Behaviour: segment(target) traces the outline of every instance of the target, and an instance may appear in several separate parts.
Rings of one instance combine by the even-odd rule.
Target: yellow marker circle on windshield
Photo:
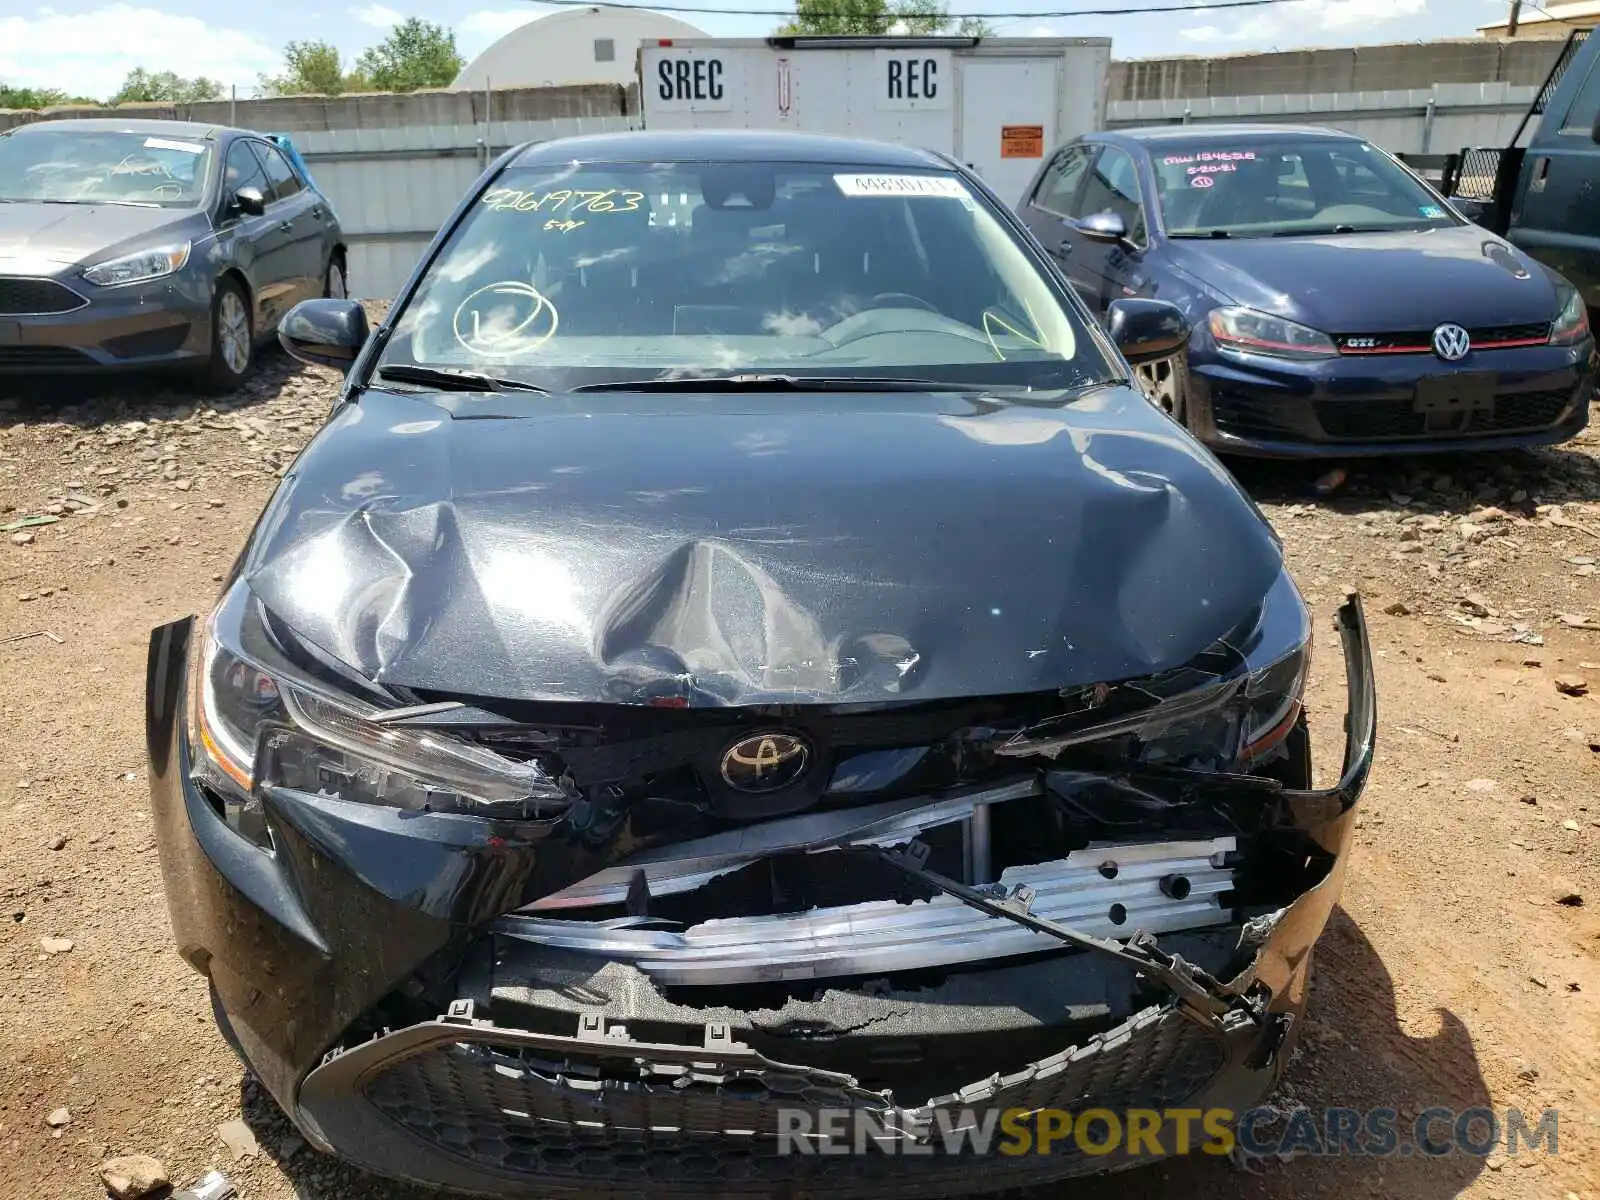
[[[454,333],[458,343],[471,353],[498,356],[537,350],[556,333],[560,319],[556,307],[532,285],[521,281],[504,281],[485,286],[468,296],[457,308],[453,321]]]

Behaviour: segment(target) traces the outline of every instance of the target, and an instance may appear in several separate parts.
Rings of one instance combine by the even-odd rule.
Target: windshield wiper
[[[1285,229],[1274,231],[1271,236],[1276,237],[1313,236],[1323,236],[1331,234],[1351,234],[1363,231],[1351,224],[1337,224],[1331,226],[1321,227]],[[1370,229],[1365,232],[1381,231]]]
[[[1226,239],[1234,236],[1226,229],[1205,230],[1174,232],[1168,236],[1177,239]]]
[[[377,378],[427,386],[443,390],[495,392],[519,391],[548,394],[550,390],[531,383],[469,371],[409,364],[382,365],[377,372]]]
[[[924,379],[872,377],[820,377],[752,373],[720,376],[692,377],[664,377],[583,385],[570,390],[577,392],[610,392],[797,391],[849,392],[978,392],[995,390],[982,385],[950,383]]]

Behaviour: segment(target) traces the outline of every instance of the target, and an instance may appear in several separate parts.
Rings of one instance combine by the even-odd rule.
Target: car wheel
[[[1185,358],[1180,354],[1169,358],[1139,365],[1134,368],[1136,377],[1147,398],[1180,424],[1187,424],[1188,379]]]
[[[236,387],[244,381],[253,366],[254,329],[248,301],[243,290],[236,282],[225,280],[217,284],[212,305],[211,355],[203,374],[203,382],[210,390],[225,391]]]
[[[344,299],[348,298],[346,267],[343,257],[335,254],[330,260],[325,276],[323,297],[331,299]]]

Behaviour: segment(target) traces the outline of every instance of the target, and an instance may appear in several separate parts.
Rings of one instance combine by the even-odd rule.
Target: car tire
[[[1186,354],[1180,353],[1171,357],[1135,366],[1134,372],[1141,388],[1151,403],[1164,411],[1181,425],[1187,426],[1189,387]]]
[[[254,327],[248,299],[242,287],[234,280],[226,279],[218,282],[213,296],[211,328],[211,355],[201,375],[202,384],[207,390],[220,392],[231,390],[241,385],[249,375],[254,363]]]
[[[323,298],[332,299],[348,299],[348,282],[346,261],[342,254],[336,253],[330,259],[324,278]]]

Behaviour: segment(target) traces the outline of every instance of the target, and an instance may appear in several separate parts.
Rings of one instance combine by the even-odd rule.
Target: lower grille
[[[1226,432],[1247,435],[1274,435],[1304,433],[1295,422],[1292,407],[1272,397],[1260,397],[1213,387],[1211,394],[1213,418],[1218,428]]]
[[[1385,400],[1316,401],[1315,414],[1325,433],[1331,438],[1353,440],[1423,437],[1456,434],[1472,435],[1542,429],[1555,423],[1572,402],[1574,394],[1567,390],[1500,395],[1491,410],[1463,414],[1454,425],[1430,427],[1428,414],[1417,413],[1409,399]]]
[[[363,1098],[409,1136],[441,1155],[502,1175],[555,1182],[581,1180],[595,1184],[650,1184],[678,1194],[727,1185],[771,1183],[799,1179],[880,1194],[906,1194],[919,1187],[980,1176],[1069,1175],[1107,1169],[1110,1163],[1067,1149],[1048,1155],[866,1153],[839,1157],[779,1153],[780,1110],[835,1108],[896,1117],[895,1126],[939,1129],[937,1112],[983,1121],[987,1110],[1106,1107],[1114,1111],[1179,1106],[1200,1092],[1225,1063],[1225,1046],[1216,1034],[1173,1010],[1150,1008],[1105,1034],[1004,1077],[996,1076],[914,1110],[891,1110],[886,1098],[832,1081],[818,1082],[800,1069],[705,1071],[707,1063],[677,1069],[626,1054],[590,1053],[575,1039],[569,1058],[473,1041],[452,1041],[404,1056],[364,1078]]]
[[[160,329],[131,334],[107,340],[101,344],[103,350],[120,359],[132,359],[161,356],[176,352],[185,344],[190,332],[190,324],[184,323]]]
[[[57,315],[71,312],[86,306],[88,301],[70,288],[52,280],[5,277],[0,277],[0,315]]]
[[[0,367],[41,370],[92,366],[94,361],[78,350],[66,347],[44,346],[0,346]]]

